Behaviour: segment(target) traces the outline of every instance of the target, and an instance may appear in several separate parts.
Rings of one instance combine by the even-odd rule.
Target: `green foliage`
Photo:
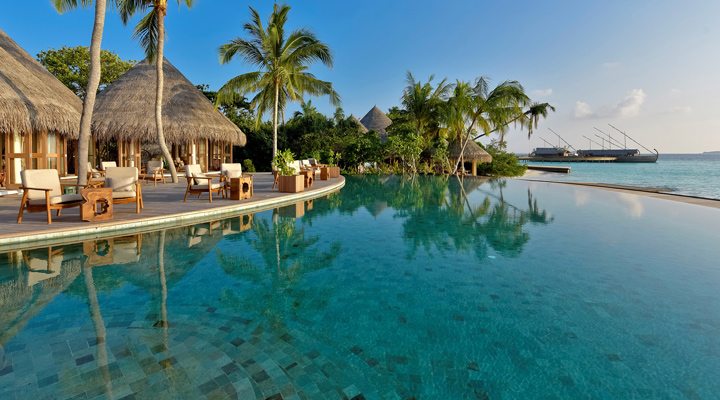
[[[485,147],[486,151],[493,157],[493,161],[488,164],[478,164],[478,173],[484,175],[504,177],[520,176],[524,174],[527,168],[525,165],[521,164],[515,154],[507,152],[503,146],[494,143]]]
[[[250,159],[244,159],[242,163],[242,165],[243,169],[247,172],[256,172],[256,170],[252,160]]]
[[[291,165],[295,161],[295,156],[290,149],[284,149],[286,150],[279,151],[273,160],[272,164],[275,169],[279,171],[280,175],[289,176],[295,175],[300,171],[296,171]]]
[[[38,61],[51,73],[81,98],[85,97],[90,71],[90,55],[89,48],[84,46],[64,47],[58,49],[50,49],[42,51],[37,55]],[[136,61],[123,60],[115,53],[105,50],[101,50],[101,66],[102,70],[99,89],[102,90],[130,69]]]

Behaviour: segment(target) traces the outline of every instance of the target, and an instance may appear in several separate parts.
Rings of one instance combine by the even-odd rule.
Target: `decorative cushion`
[[[106,178],[106,187],[112,188],[113,192],[135,192],[135,186],[136,180],[132,177],[115,177],[113,178]]]
[[[193,179],[193,184],[196,185],[201,185],[206,186],[206,183],[209,182],[205,179]],[[199,173],[195,172],[193,173],[192,174],[193,178],[204,178],[207,176],[203,173]]]

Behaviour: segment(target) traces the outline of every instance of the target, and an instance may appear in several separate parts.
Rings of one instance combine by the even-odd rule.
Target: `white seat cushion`
[[[51,205],[67,203],[74,202],[83,201],[81,194],[66,194],[64,195],[50,196],[50,203]],[[31,199],[30,202],[31,205],[45,205],[45,198],[42,199]]]
[[[113,191],[113,196],[112,194],[113,199],[117,199],[132,198],[136,196],[135,191]]]
[[[208,186],[207,184],[203,184],[201,185],[192,185],[191,188],[193,190],[208,190]],[[211,187],[213,188],[211,189],[219,189],[223,185],[219,183],[212,183]]]

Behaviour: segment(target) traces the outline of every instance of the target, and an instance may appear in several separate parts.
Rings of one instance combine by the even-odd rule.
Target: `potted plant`
[[[341,153],[332,151],[329,152],[328,159],[328,165],[321,168],[321,180],[326,180],[329,178],[338,178],[340,175],[340,169],[338,165],[337,165],[341,157]]]
[[[273,167],[278,175],[278,188],[280,192],[289,193],[293,193],[302,192],[304,189],[304,177],[298,173],[293,165],[295,156],[288,148],[287,150],[279,151],[273,161]]]

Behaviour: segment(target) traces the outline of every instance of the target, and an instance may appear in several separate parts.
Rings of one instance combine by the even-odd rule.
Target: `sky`
[[[334,51],[334,68],[315,66],[310,69],[321,79],[331,81],[341,96],[344,112],[361,117],[375,105],[385,110],[399,104],[407,70],[423,81],[428,78],[471,81],[480,76],[489,77],[494,85],[506,80],[519,80],[534,101],[551,103],[558,110],[543,122],[529,141],[526,132],[511,131],[507,137],[510,151],[523,152],[546,146],[540,138],[555,144],[559,141],[547,128],[552,129],[577,148],[588,148],[589,142],[583,135],[598,141],[596,128],[620,138],[607,124],[611,123],[650,148],[656,148],[662,153],[684,153],[720,150],[720,23],[720,0],[608,0],[598,1],[550,0],[543,1],[423,0],[367,0],[361,2],[329,0],[290,0],[289,28],[309,28]],[[222,66],[218,60],[218,46],[236,37],[245,37],[241,27],[249,18],[248,6],[255,7],[265,19],[272,9],[273,1],[197,0],[191,10],[171,0],[166,25],[167,32],[166,57],[195,84],[208,84],[215,90],[233,76],[253,70],[239,59]],[[77,10],[59,16],[48,0],[29,0],[3,4],[0,27],[32,55],[46,49],[89,44],[93,20],[93,9]],[[124,27],[113,9],[108,10],[102,48],[118,53],[124,59],[141,60],[144,54],[131,33],[136,20]],[[312,100],[320,111],[330,115],[333,110],[326,97]]]

